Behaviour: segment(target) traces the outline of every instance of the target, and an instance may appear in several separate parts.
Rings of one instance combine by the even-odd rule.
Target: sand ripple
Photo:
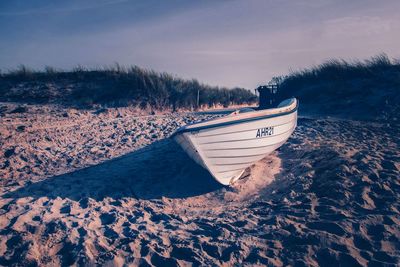
[[[243,265],[241,263],[279,266],[294,265],[298,266],[339,265],[360,266],[379,265],[394,266],[399,264],[400,238],[400,146],[399,128],[377,124],[335,120],[299,119],[299,126],[293,136],[282,148],[250,168],[245,177],[232,188],[223,187],[216,183],[208,173],[192,162],[174,142],[166,138],[170,132],[189,118],[179,117],[145,119],[157,126],[152,134],[150,126],[136,132],[134,136],[155,134],[154,138],[135,146],[119,144],[124,135],[116,135],[116,139],[105,137],[139,125],[124,120],[115,127],[104,120],[106,131],[73,130],[45,131],[51,140],[60,140],[62,134],[67,141],[60,146],[51,145],[61,150],[59,158],[42,155],[44,145],[31,142],[35,138],[42,140],[45,135],[37,133],[18,137],[19,144],[1,160],[10,162],[3,173],[0,201],[0,265],[38,265],[105,264],[122,265],[127,262],[136,265]],[[123,149],[115,148],[115,143],[111,143],[109,159],[106,152],[98,156],[89,150],[108,142],[117,142]],[[63,163],[70,156],[73,163],[80,155],[84,163],[74,165]],[[28,158],[25,168],[18,165],[21,155]],[[71,141],[80,145],[65,149]],[[33,162],[34,155],[43,162]],[[10,144],[5,136],[2,144]],[[93,138],[82,139],[85,133]],[[55,141],[44,141],[49,145]]]

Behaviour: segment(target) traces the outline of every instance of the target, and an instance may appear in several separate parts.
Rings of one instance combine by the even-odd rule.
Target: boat
[[[203,167],[220,183],[224,185],[230,185],[239,179],[247,168],[263,158],[284,144],[294,131],[297,125],[297,120],[298,100],[294,97],[281,102],[278,107],[258,110],[248,108],[235,111],[224,117],[187,125],[180,128],[173,134],[173,138],[194,161]]]

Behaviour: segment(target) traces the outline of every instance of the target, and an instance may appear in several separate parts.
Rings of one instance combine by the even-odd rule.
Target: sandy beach
[[[41,1],[5,0],[0,3],[0,198],[0,267],[51,267],[68,266],[145,267],[190,266],[243,267],[400,267],[400,1],[267,0],[201,1],[129,1],[125,0]]]
[[[222,265],[329,266],[395,266],[399,264],[400,236],[400,139],[398,126],[368,122],[315,118],[300,118],[295,132],[285,145],[247,170],[243,178],[232,187],[223,187],[213,180],[209,173],[193,162],[169,136],[179,127],[187,123],[207,119],[212,115],[180,114],[164,114],[146,115],[130,108],[89,110],[64,109],[56,106],[30,106],[25,110],[16,111],[16,104],[2,104],[0,172],[1,177],[0,206],[0,265],[90,265],[94,264],[155,266]]]

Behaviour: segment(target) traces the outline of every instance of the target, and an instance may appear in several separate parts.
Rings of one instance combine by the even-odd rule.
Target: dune
[[[248,169],[243,177],[232,187],[222,187],[206,171],[196,164],[168,137],[181,125],[215,116],[186,113],[145,115],[129,108],[97,110],[76,110],[51,106],[29,105],[18,112],[13,112],[19,105],[2,103],[4,115],[0,119],[0,142],[2,149],[0,157],[0,265],[109,265],[122,266],[131,264],[145,266],[205,265],[334,266],[395,266],[400,264],[400,146],[399,127],[395,125],[334,119],[301,118],[295,132],[285,145]]]

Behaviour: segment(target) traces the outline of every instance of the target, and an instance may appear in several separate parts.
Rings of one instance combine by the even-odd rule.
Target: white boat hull
[[[297,122],[297,99],[294,106],[293,102],[291,109],[287,109],[282,112],[275,113],[267,112],[269,110],[257,111],[226,117],[208,122],[191,125],[177,131],[174,138],[192,159],[209,171],[212,176],[219,182],[224,185],[231,184],[240,178],[246,168],[250,166],[281,146],[288,139],[295,129]]]

